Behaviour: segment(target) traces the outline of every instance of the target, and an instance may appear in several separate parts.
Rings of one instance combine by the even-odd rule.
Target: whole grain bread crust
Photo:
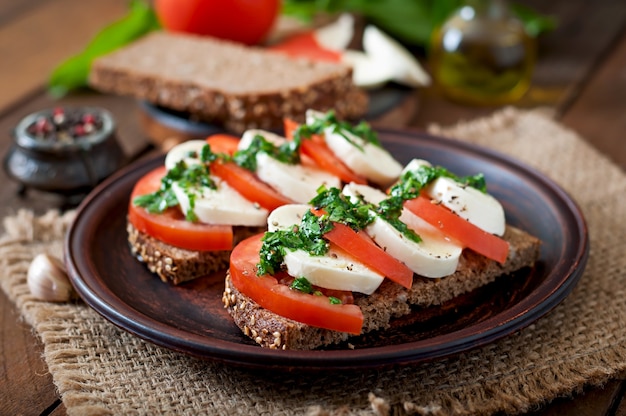
[[[188,250],[172,246],[136,229],[131,223],[127,221],[128,240],[132,254],[140,261],[144,263],[151,272],[157,274],[162,281],[176,285],[210,274],[228,267],[231,250],[217,251],[204,251]],[[234,244],[246,238],[263,231],[265,227],[234,227]]]
[[[189,113],[194,118],[221,125],[236,133],[241,133],[249,128],[280,129],[285,116],[298,120],[307,109],[326,111],[333,109],[340,119],[354,119],[362,117],[367,110],[368,102],[367,94],[353,84],[351,68],[342,64],[297,59],[256,47],[249,47],[222,40],[185,34],[154,32],[125,47],[97,59],[92,64],[89,76],[89,84],[99,91],[135,97],[163,107]]]
[[[490,260],[469,250],[464,250],[455,273],[447,277],[436,279],[415,276],[411,289],[406,289],[386,279],[374,294],[367,296],[355,296],[355,302],[361,309],[364,316],[363,333],[388,328],[392,319],[409,314],[412,307],[427,307],[442,304],[456,297],[504,277],[524,267],[532,266],[538,258],[540,243],[538,239],[519,229],[507,225],[504,237],[510,244],[510,250],[506,262],[502,264]],[[232,283],[229,272],[227,273],[222,301],[237,326],[248,336],[262,346],[274,349],[295,349],[304,350],[313,349],[348,340],[350,334],[313,327],[278,315],[263,308],[250,298],[237,290]]]

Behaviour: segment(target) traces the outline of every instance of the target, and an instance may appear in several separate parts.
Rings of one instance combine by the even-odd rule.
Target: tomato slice
[[[469,248],[486,257],[500,263],[504,263],[508,255],[509,247],[509,243],[495,235],[488,233],[466,220],[460,217],[442,205],[432,203],[430,199],[421,196],[404,202],[404,206],[412,212],[440,230],[445,234],[458,241],[465,247]]]
[[[223,153],[227,154],[231,156],[237,151],[240,139],[238,137],[227,134],[214,134],[206,138],[207,143],[209,144],[213,153]]]
[[[242,167],[232,162],[226,162],[218,161],[211,164],[211,173],[223,179],[243,196],[250,201],[254,202],[271,211],[280,206],[293,203],[292,200],[284,196],[259,179],[253,173]]]
[[[187,221],[181,211],[175,208],[171,208],[160,214],[154,214],[141,207],[134,205],[132,201],[135,197],[153,192],[159,189],[161,182],[166,173],[165,167],[160,167],[148,173],[138,181],[132,192],[128,212],[128,220],[136,229],[170,245],[185,249],[202,251],[221,250],[231,250],[233,243],[233,226],[198,223]]]
[[[344,164],[326,144],[323,137],[319,135],[314,135],[309,139],[302,140],[301,147],[301,152],[313,159],[320,168],[336,176],[346,183],[354,182],[360,184],[367,184],[367,178],[354,172]],[[293,139],[293,133],[300,125],[291,119],[284,119],[284,128],[285,134],[288,139]]]
[[[313,31],[294,35],[281,42],[267,48],[271,51],[280,52],[293,57],[304,57],[316,61],[339,62],[341,61],[341,55],[339,52],[321,47],[316,40]]]
[[[360,334],[363,323],[363,316],[359,307],[352,304],[331,304],[328,297],[302,293],[291,289],[287,286],[279,283],[275,277],[268,275],[256,276],[256,266],[259,261],[259,253],[262,243],[261,239],[264,234],[258,234],[239,243],[232,252],[230,262],[230,273],[233,284],[237,289],[255,301],[262,307],[284,317],[309,325],[327,329],[355,334]]]
[[[408,266],[389,254],[379,246],[364,232],[357,232],[345,224],[333,222],[333,228],[328,232],[324,234],[324,237],[361,263],[381,274],[404,287],[409,288],[412,286],[413,276],[413,272]],[[322,215],[323,210],[310,210],[316,215]]]

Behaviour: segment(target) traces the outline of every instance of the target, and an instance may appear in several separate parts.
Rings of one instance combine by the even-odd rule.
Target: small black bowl
[[[45,109],[28,115],[21,120],[13,131],[13,142],[4,160],[4,169],[8,176],[22,185],[21,192],[29,188],[71,196],[87,193],[100,182],[126,163],[125,156],[117,140],[115,121],[110,113],[102,108],[92,107],[79,107],[77,108],[63,108]],[[38,122],[44,124],[48,123],[45,127],[37,130],[36,126]],[[84,122],[86,116],[88,123]]]

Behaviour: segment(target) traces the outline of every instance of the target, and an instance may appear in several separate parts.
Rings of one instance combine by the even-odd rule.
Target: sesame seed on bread
[[[367,110],[368,96],[352,82],[352,68],[339,63],[319,62],[293,58],[257,47],[248,47],[233,42],[202,36],[158,31],[147,35],[133,43],[95,60],[89,73],[89,85],[103,92],[132,96],[169,109],[186,112],[198,119],[220,125],[236,133],[240,133],[249,128],[280,129],[285,117],[299,119],[308,108],[323,111],[333,109],[340,119],[355,119],[363,116]]]
[[[415,307],[424,308],[443,304],[459,296],[470,292],[525,267],[531,267],[538,258],[540,243],[538,239],[519,229],[507,225],[504,237],[510,244],[509,256],[504,264],[497,263],[469,250],[464,250],[456,272],[449,276],[437,279],[415,276],[411,289],[406,289],[386,279],[375,293],[368,296],[355,294],[355,304],[361,307],[364,317],[362,333],[389,328],[394,318],[398,318],[410,314]],[[227,272],[224,294],[222,300],[225,307],[243,333],[264,347],[275,349],[290,349],[307,350],[319,348],[349,340],[350,334],[314,327],[283,317],[263,308],[250,298],[236,289]]]

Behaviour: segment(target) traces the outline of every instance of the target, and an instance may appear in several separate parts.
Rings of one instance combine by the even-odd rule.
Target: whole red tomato
[[[250,45],[259,43],[270,31],[279,12],[280,6],[280,0],[154,0],[155,11],[163,27],[168,30],[212,36],[235,41]]]

